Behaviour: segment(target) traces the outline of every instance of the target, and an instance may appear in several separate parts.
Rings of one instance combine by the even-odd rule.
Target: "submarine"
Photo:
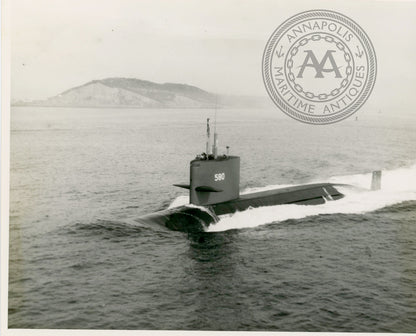
[[[189,190],[189,204],[170,208],[140,217],[138,221],[163,225],[172,230],[187,232],[200,232],[205,230],[208,226],[213,225],[219,221],[221,216],[253,208],[286,204],[311,205],[316,205],[339,200],[345,196],[336,188],[342,186],[355,187],[347,184],[317,183],[300,185],[244,194],[240,194],[240,156],[229,155],[229,146],[226,154],[218,155],[218,136],[215,128],[212,147],[211,143],[209,118],[207,121],[207,128],[206,151],[190,161],[190,179],[188,184],[174,184],[174,186]],[[381,171],[373,171],[371,190],[380,189]]]

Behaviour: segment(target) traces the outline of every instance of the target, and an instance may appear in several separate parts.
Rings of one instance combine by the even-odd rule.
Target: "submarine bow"
[[[190,206],[181,206],[153,213],[139,218],[139,221],[147,223],[163,225],[170,229],[175,231],[192,232],[199,232],[203,231],[211,224],[218,222],[218,217],[214,214],[209,212],[209,210],[198,207]]]

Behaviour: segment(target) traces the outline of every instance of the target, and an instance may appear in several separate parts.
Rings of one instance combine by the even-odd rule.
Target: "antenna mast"
[[[216,94],[215,107],[215,111],[214,128],[214,135],[213,148],[212,152],[213,152],[214,159],[218,158],[217,157],[218,147],[218,143],[216,128],[217,110],[217,96]]]
[[[207,156],[210,155],[210,127],[209,123],[210,119],[208,117],[207,119],[207,128],[206,133],[207,137],[206,140],[206,152]]]

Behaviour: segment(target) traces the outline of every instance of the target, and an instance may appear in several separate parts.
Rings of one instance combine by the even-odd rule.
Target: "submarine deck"
[[[329,200],[334,200],[342,198],[344,196],[330,183],[318,183],[314,184],[302,185],[269,190],[240,195],[237,199],[221,203],[211,205],[210,207],[216,215],[221,215],[245,210],[251,207],[255,208],[256,207],[277,205],[284,204],[297,204],[312,205],[321,204]]]
[[[317,184],[301,185],[245,194],[236,199],[225,202],[210,205],[202,207],[190,207],[186,205],[161,211],[141,217],[139,220],[146,223],[157,223],[164,225],[173,230],[192,232],[196,232],[203,231],[206,226],[218,222],[219,218],[217,216],[234,213],[238,211],[243,211],[251,207],[254,208],[265,206],[270,206],[284,204],[294,204],[311,205],[322,204],[330,200],[336,200],[345,196],[336,189],[334,184],[328,183],[319,183]],[[211,210],[207,212],[204,208]]]

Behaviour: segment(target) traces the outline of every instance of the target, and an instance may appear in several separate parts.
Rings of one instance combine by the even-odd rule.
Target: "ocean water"
[[[205,121],[207,117],[214,119],[214,110],[195,110],[85,109],[16,107],[11,110],[11,161],[9,293],[8,328],[227,330],[397,332],[416,332],[416,115],[403,113],[360,111],[358,120],[351,118],[336,124],[324,126],[306,125],[290,119],[276,110],[218,110],[217,121],[221,151],[229,144],[232,154],[241,156],[241,188],[244,192],[317,181],[342,182],[368,189],[372,170],[383,169],[382,188],[378,191],[356,191],[345,188],[345,199],[316,206],[283,205],[253,209],[220,218],[220,222],[199,233],[176,232],[157,225],[141,224],[137,218],[148,213],[187,202],[186,192],[171,185],[188,181],[189,161],[205,148]]]

